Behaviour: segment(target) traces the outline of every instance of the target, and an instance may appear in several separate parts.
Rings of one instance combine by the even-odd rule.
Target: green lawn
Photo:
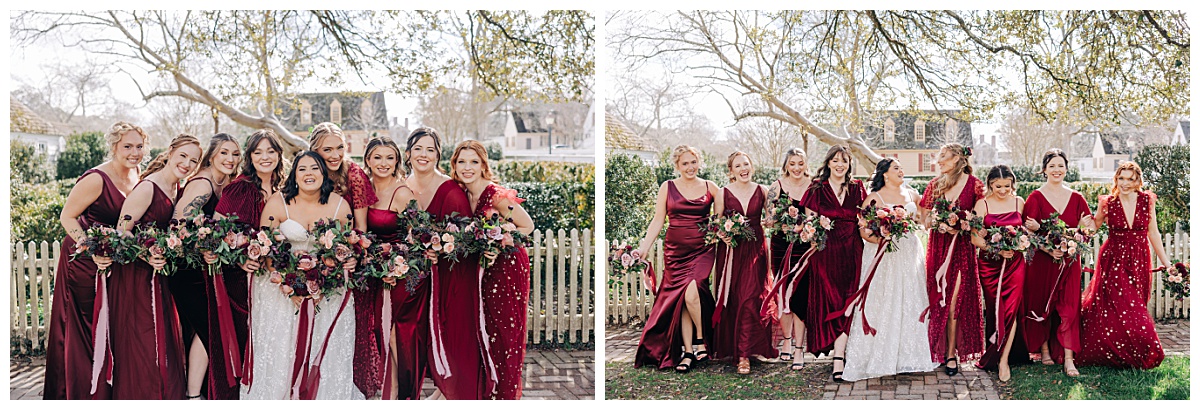
[[[736,365],[709,361],[686,374],[645,368],[633,368],[632,363],[606,363],[605,398],[609,400],[645,400],[660,399],[683,400],[762,399],[810,400],[819,399],[830,371],[830,364],[815,365],[809,364],[803,371],[790,371],[784,363],[773,364],[752,362],[752,374],[743,376],[736,374]]]
[[[1007,386],[1008,398],[1023,400],[1048,399],[1053,400],[1190,400],[1190,358],[1176,356],[1167,358],[1159,367],[1150,370],[1116,369],[1100,367],[1080,367],[1081,376],[1073,379],[1062,373],[1060,366],[1027,365],[1014,368],[1012,378]]]

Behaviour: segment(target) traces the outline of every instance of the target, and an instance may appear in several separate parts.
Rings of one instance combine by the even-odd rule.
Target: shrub
[[[655,180],[654,174],[650,166],[644,164],[640,158],[626,154],[610,154],[606,160],[606,238],[610,240],[635,237],[640,239],[653,215],[658,185]]]
[[[1045,176],[1041,174],[1041,165],[1034,165],[1032,166],[1012,166],[1011,168],[1018,181],[1025,182],[1046,182]],[[1065,183],[1076,182],[1080,180],[1080,170],[1076,167],[1069,167],[1064,178]],[[983,174],[980,178],[985,180],[988,169],[984,169]]]
[[[81,175],[88,170],[104,162],[108,154],[108,149],[104,141],[104,134],[100,132],[84,132],[86,133],[74,134],[66,137],[66,145],[64,151],[60,154],[56,164],[57,179],[74,179]]]
[[[17,140],[10,140],[10,165],[13,175],[14,182],[19,181],[32,184],[38,184],[48,182],[54,180],[54,170],[49,167],[48,160],[44,154],[37,153],[36,149],[33,145]]]
[[[595,179],[595,165],[587,163],[562,162],[548,161],[502,161],[494,165],[493,169],[501,183],[516,182],[561,182],[594,183]]]
[[[532,216],[537,230],[578,229],[594,229],[595,201],[595,182],[580,183],[574,182],[516,182],[502,184],[507,187],[516,189],[520,197],[526,198],[526,202],[522,205]]]
[[[63,188],[64,182],[52,182],[36,184],[32,184],[22,181],[12,181],[10,195],[12,216],[21,216],[11,219],[12,235],[11,240],[15,242],[40,241],[52,242],[64,238],[65,234],[59,220],[66,197],[66,193]],[[69,184],[73,186],[73,180]]]
[[[1160,232],[1173,232],[1177,221],[1181,223],[1183,230],[1189,230],[1190,172],[1190,154],[1188,145],[1147,145],[1136,155],[1135,162],[1142,167],[1144,180],[1148,186],[1158,197],[1156,208]]]

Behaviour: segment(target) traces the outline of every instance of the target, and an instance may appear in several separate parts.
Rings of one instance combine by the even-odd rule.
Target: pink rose
[[[1003,238],[1003,236],[999,233],[994,233],[991,238],[991,242],[1000,242]]]
[[[441,238],[437,235],[431,235],[431,237],[428,243],[429,243],[433,245],[438,245],[442,243]]]
[[[264,246],[271,246],[271,239],[269,234],[265,231],[259,231],[256,236],[256,239]]]
[[[819,222],[822,228],[826,230],[828,230],[832,229],[833,224],[832,220],[824,216],[820,216],[819,218]]]
[[[454,237],[448,233],[444,233],[441,237],[441,241],[445,243],[453,243],[454,241]]]
[[[389,243],[384,242],[386,243],[381,244],[381,249],[383,253],[392,253],[393,249],[393,246]]]
[[[325,266],[331,268],[337,266],[337,262],[334,258],[326,257],[321,259],[323,260],[322,261]]]
[[[236,248],[237,244],[236,233],[232,232],[228,232],[223,238],[223,242],[227,244],[230,248]]]
[[[153,245],[148,248],[148,252],[153,256],[161,256],[164,254],[164,250],[159,245],[155,244],[156,245]]]
[[[494,241],[498,241],[503,239],[503,233],[499,227],[495,227],[485,231],[488,238]]]
[[[805,231],[800,233],[800,237],[801,241],[807,242],[811,242],[813,238],[813,234],[807,231]]]
[[[177,235],[172,235],[167,238],[166,242],[168,248],[173,249],[178,249],[182,245],[182,241]]]
[[[306,271],[310,270],[316,267],[316,261],[312,257],[306,256],[300,258],[297,266],[299,270]]]
[[[894,209],[894,213],[897,218],[905,218],[907,214],[905,210],[902,208],[898,207]]]
[[[347,243],[352,244],[350,245],[357,244],[360,240],[361,238],[357,232],[352,230],[346,235],[346,239]]]
[[[793,218],[797,218],[799,215],[799,209],[793,206],[789,206],[788,213],[789,216]]]
[[[633,259],[631,255],[627,254],[623,254],[620,259],[621,265],[625,267],[630,267],[633,263]]]
[[[349,256],[350,258],[351,251],[346,245],[342,244],[337,244],[335,251],[335,258],[340,262],[344,262]]]
[[[249,241],[249,237],[243,233],[238,232],[235,237],[235,247],[242,247],[246,245]]]
[[[733,220],[731,219],[727,219],[724,224],[724,229],[727,231],[732,231],[733,228],[735,224]]]
[[[446,229],[447,232],[456,233],[460,232],[460,228],[455,224],[451,223],[448,223]]]
[[[197,230],[197,236],[201,238],[205,238],[206,237],[210,234],[212,233],[212,229],[207,227],[202,227]]]
[[[450,253],[454,252],[455,247],[455,243],[447,243],[442,246],[442,252],[446,253]]]
[[[263,247],[257,243],[252,243],[247,247],[246,252],[247,257],[251,260],[256,260],[263,255],[264,251]]]
[[[326,231],[319,239],[320,244],[326,249],[333,249],[333,242],[335,238],[335,234],[331,231]]]
[[[881,219],[887,217],[888,213],[884,210],[883,209],[880,209],[876,210],[876,217]]]
[[[320,288],[318,284],[313,280],[306,280],[305,284],[306,288],[312,296],[317,296],[320,292]]]
[[[951,225],[958,224],[956,223],[960,220],[957,214],[953,213],[949,214],[949,215],[947,219],[947,223]]]
[[[515,243],[514,239],[512,235],[508,233],[505,233],[502,240],[502,245],[508,247],[515,246],[514,243]]]
[[[364,248],[368,248],[371,246],[372,242],[369,238],[368,236],[364,236],[360,239],[359,244]]]

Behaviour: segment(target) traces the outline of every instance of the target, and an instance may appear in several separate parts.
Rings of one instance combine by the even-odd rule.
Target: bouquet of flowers
[[[434,228],[434,217],[429,213],[419,209],[417,202],[413,199],[399,216],[399,232],[406,232],[404,243],[396,246],[397,250],[405,260],[409,269],[407,288],[411,291],[422,280],[429,276],[436,261],[429,258],[426,251],[433,250],[440,253],[444,251],[440,235]],[[455,249],[452,244],[451,252]]]
[[[1091,238],[1094,233],[1082,228],[1070,228],[1060,219],[1058,213],[1053,213],[1046,219],[1039,221],[1040,229],[1032,236],[1031,241],[1033,246],[1044,251],[1049,254],[1055,250],[1061,251],[1065,256],[1053,260],[1061,265],[1067,259],[1076,255],[1091,252]]]
[[[462,247],[467,253],[480,255],[491,253],[498,255],[517,252],[518,247],[530,246],[531,242],[527,235],[522,234],[510,218],[503,218],[495,211],[486,216],[477,218],[467,218],[461,221],[466,222],[461,231],[461,241]],[[483,268],[488,268],[493,261],[486,258],[481,258],[480,263]],[[447,226],[447,234],[452,230]],[[452,241],[446,246],[453,245]]]
[[[343,277],[342,283],[355,274],[353,272],[344,272],[343,266],[347,261],[354,260],[358,263],[362,261],[366,248],[362,247],[364,236],[350,225],[334,220],[322,220],[315,221],[313,228],[313,234],[317,239],[317,243],[311,253],[327,270],[320,272],[322,276],[337,275]],[[341,285],[352,286],[356,280],[350,280],[350,283],[343,283]],[[370,246],[370,239],[366,239],[366,245]]]
[[[1024,228],[1010,225],[986,228],[984,238],[990,245],[993,251],[990,256],[994,259],[999,259],[999,252],[1004,251],[1025,252],[1031,245],[1030,237],[1026,232]]]
[[[181,255],[188,265],[197,267],[205,266],[209,275],[221,274],[223,266],[229,264],[238,264],[245,259],[248,236],[247,230],[238,224],[236,215],[221,219],[216,219],[197,213],[194,217],[172,221],[177,236],[183,241],[184,248],[193,251],[185,252]],[[219,260],[215,263],[210,265],[206,263],[203,256],[204,252],[212,252]]]
[[[164,231],[148,225],[136,227],[133,236],[133,243],[136,248],[136,254],[147,259],[157,256],[165,258],[168,262],[162,269],[155,272],[164,276],[172,276],[178,269],[177,264],[172,262],[182,260],[185,254],[182,240],[174,229]]]
[[[939,198],[934,201],[933,216],[933,224],[940,233],[946,233],[952,229],[958,229],[960,234],[968,234],[976,230],[983,228],[983,218],[978,216],[972,211],[958,209],[953,202],[944,198]]]
[[[93,256],[109,257],[113,259],[113,263],[120,264],[127,264],[135,260],[138,255],[137,250],[132,237],[123,235],[115,229],[107,226],[93,226],[85,231],[86,238],[75,245],[75,249],[71,256],[72,261],[78,258],[89,258]],[[99,273],[107,273],[107,269],[101,269]],[[126,220],[132,219],[126,215]]]
[[[648,264],[633,257],[632,253],[635,249],[636,239],[629,239],[625,241],[613,241],[610,247],[608,258],[611,269],[610,283],[625,283],[622,279],[630,277],[641,277],[644,271],[648,268]],[[611,279],[615,277],[619,279]]]
[[[363,254],[363,258],[360,262],[361,277],[381,280],[383,288],[389,290],[394,287],[397,280],[405,279],[410,268],[405,255],[401,248],[390,243],[384,242],[377,242],[370,236],[362,238],[369,243]]]
[[[1176,300],[1181,300],[1190,296],[1190,267],[1188,263],[1177,261],[1173,261],[1172,265],[1166,268],[1168,274],[1162,277],[1164,287],[1173,295]]]
[[[776,199],[773,203],[771,214],[771,227],[769,230],[772,234],[779,233],[783,233],[787,242],[792,243],[801,242],[800,234],[803,230],[802,226],[805,223],[806,215],[800,212],[799,208],[792,206],[789,199],[782,197]]]
[[[904,207],[898,205],[891,208],[881,207],[873,202],[860,211],[859,227],[870,230],[876,236],[887,240],[885,252],[893,252],[899,249],[895,242],[909,232],[915,230],[917,225],[912,212]]]
[[[705,243],[709,245],[715,244],[722,241],[721,238],[722,233],[728,239],[730,247],[736,247],[738,243],[754,239],[754,234],[745,216],[730,210],[725,210],[723,214],[719,216],[715,215],[710,215],[707,221],[701,223],[700,228],[704,235]]]
[[[297,257],[291,251],[291,245],[279,229],[260,231],[256,236],[257,244],[266,246],[260,256],[254,257],[253,245],[247,248],[247,259],[260,260],[260,267],[254,274],[258,276],[281,271],[291,272],[296,269]]]

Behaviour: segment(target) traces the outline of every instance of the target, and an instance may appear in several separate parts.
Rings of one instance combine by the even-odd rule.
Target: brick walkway
[[[594,352],[590,350],[572,351],[530,349],[525,357],[523,400],[592,400],[595,396],[595,359]],[[42,400],[42,384],[44,377],[45,356],[29,359],[13,358],[10,362],[10,400]],[[434,384],[427,378],[423,388],[426,398],[434,392]]]
[[[995,375],[978,369],[971,363],[960,364],[960,373],[952,378],[941,371],[897,375],[846,383],[827,382],[821,399],[847,400],[886,399],[960,400],[1001,399],[999,383]],[[626,328],[607,328],[605,361],[632,364],[641,330]],[[1190,320],[1180,320],[1168,322],[1157,323],[1156,327],[1165,352],[1169,355],[1188,355],[1190,350]],[[806,363],[829,365],[831,361],[826,357],[817,359],[809,353],[806,357]]]

